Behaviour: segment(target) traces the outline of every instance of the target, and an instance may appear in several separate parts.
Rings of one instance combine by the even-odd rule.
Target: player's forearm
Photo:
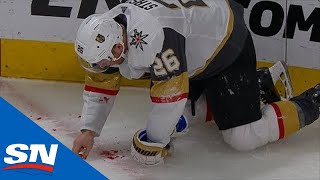
[[[99,136],[106,121],[111,111],[112,107],[114,103],[115,97],[114,95],[109,95],[93,92],[88,91],[84,91],[83,95],[84,101],[83,109],[82,110],[81,121],[80,130],[89,130],[95,132],[95,136]]]
[[[167,103],[153,103],[153,107],[151,113],[150,111],[149,118],[147,124],[147,131],[148,137],[151,141],[159,143],[168,144],[170,141],[170,136],[173,132],[174,128],[178,121],[180,117],[183,113],[187,98],[184,98],[178,101]]]

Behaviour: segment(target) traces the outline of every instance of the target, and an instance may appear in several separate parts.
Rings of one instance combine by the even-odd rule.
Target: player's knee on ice
[[[276,120],[276,116],[271,106],[267,104],[262,110],[263,115],[261,119],[252,123],[233,128],[222,131],[223,137],[225,142],[235,149],[241,151],[248,151],[253,150],[268,143],[268,142],[272,142],[278,140],[279,133],[278,132],[278,126]]]

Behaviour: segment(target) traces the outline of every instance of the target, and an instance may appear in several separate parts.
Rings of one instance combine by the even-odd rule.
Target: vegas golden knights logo
[[[141,30],[139,33],[137,29],[134,29],[134,34],[131,36],[130,36],[132,39],[130,43],[130,45],[134,45],[136,48],[137,50],[138,46],[142,51],[144,50],[143,47],[144,44],[148,44],[144,39],[149,36],[149,34],[145,34],[143,35]]]
[[[100,43],[103,43],[105,41],[105,37],[103,35],[99,34],[98,34],[95,40]]]

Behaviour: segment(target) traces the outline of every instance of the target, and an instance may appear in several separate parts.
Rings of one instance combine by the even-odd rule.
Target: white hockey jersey
[[[231,37],[236,43],[227,46],[236,49],[241,49],[241,40],[232,37],[235,25],[244,29],[243,37],[245,36],[246,28],[243,21],[243,17],[238,17],[239,21],[235,21],[234,11],[227,0],[132,0],[118,5],[103,15],[114,18],[120,15],[125,15],[126,19],[127,39],[128,50],[126,60],[119,66],[120,74],[115,73],[99,75],[99,76],[106,76],[97,78],[92,75],[87,76],[84,97],[85,101],[82,113],[82,129],[86,129],[93,130],[99,135],[113,104],[115,96],[119,90],[119,86],[114,84],[119,83],[118,74],[130,79],[137,79],[143,76],[148,71],[151,75],[151,81],[150,94],[153,106],[147,121],[147,134],[149,139],[155,142],[160,142],[165,144],[170,141],[170,135],[183,112],[188,95],[190,77],[195,77],[208,69],[212,69],[208,73],[214,72],[216,67],[220,68],[231,63],[234,58],[230,57],[238,53],[226,53],[229,57],[215,58],[226,44]],[[109,99],[105,103],[103,99]]]
[[[184,38],[182,42],[173,42],[177,46],[184,46],[185,59],[178,59],[178,61],[186,61],[187,69],[189,76],[195,75],[196,71],[201,69],[214,54],[219,46],[227,35],[229,22],[232,21],[232,16],[228,2],[225,0],[195,0],[191,1],[167,0],[166,1],[160,0],[153,1],[147,0],[133,0],[119,5],[104,14],[110,17],[115,17],[122,13],[127,17],[128,47],[128,57],[125,63],[120,66],[120,72],[126,77],[130,79],[136,79],[141,77],[145,71],[149,70],[150,66],[154,63],[156,55],[161,52],[167,32],[163,29],[173,29],[169,33],[174,33]]]

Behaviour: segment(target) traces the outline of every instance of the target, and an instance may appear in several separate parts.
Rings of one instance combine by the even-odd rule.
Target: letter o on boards
[[[265,36],[273,36],[275,35],[281,30],[284,18],[284,11],[281,5],[275,2],[269,1],[262,1],[255,4],[251,11],[249,22],[250,27],[253,32],[258,35]],[[261,24],[262,16],[264,12],[264,11],[269,10],[272,12],[272,18],[269,27],[263,27]]]

